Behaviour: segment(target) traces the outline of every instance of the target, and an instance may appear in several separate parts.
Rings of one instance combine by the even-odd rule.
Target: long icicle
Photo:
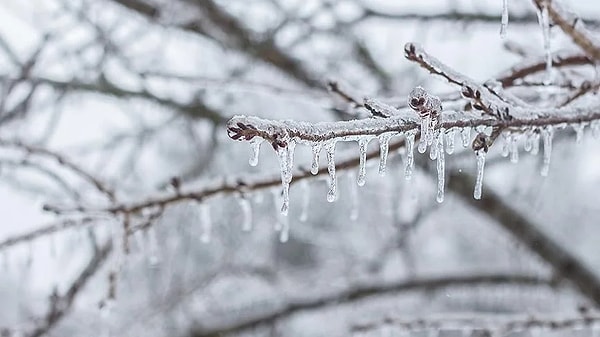
[[[544,177],[548,175],[550,166],[552,149],[552,140],[554,132],[552,126],[547,126],[541,130],[542,134],[543,142],[544,146],[543,161],[541,172],[541,175]]]
[[[327,195],[327,202],[334,202],[337,196],[337,183],[335,163],[335,154],[336,140],[328,142],[325,146],[327,154],[328,167],[329,179],[329,187]]]
[[[507,34],[507,30],[509,19],[508,0],[503,0],[502,14],[501,23],[500,35],[502,39],[505,39]]]
[[[406,149],[405,172],[405,180],[411,180],[414,166],[414,151],[415,135],[415,131],[410,131],[406,133]]]
[[[370,138],[364,137],[366,138],[362,138],[358,141],[359,149],[359,171],[357,177],[357,181],[356,181],[359,186],[364,186],[364,185],[366,181],[366,161],[367,147],[370,140]]]
[[[483,181],[484,171],[486,156],[487,153],[482,149],[477,151],[476,150],[477,162],[477,175],[476,182],[474,190],[474,195],[473,193],[474,199],[480,200],[481,199],[482,193]]]
[[[444,141],[445,133],[443,127],[439,132],[437,139],[435,143],[437,147],[437,172],[438,180],[437,191],[437,195],[436,199],[438,203],[444,202],[445,182],[445,164]]]

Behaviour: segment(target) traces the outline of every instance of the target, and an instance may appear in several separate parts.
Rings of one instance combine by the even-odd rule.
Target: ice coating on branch
[[[484,171],[486,156],[487,152],[482,149],[477,151],[476,150],[477,162],[477,171],[476,182],[474,190],[474,195],[473,193],[474,199],[481,200],[482,193],[483,181]]]
[[[282,200],[281,213],[285,216],[287,216],[289,211],[289,192],[290,182],[292,181],[293,159],[294,157],[295,143],[293,140],[289,140],[286,147],[279,147],[277,150],[277,155],[279,160],[281,173],[282,185]]]
[[[302,196],[302,205],[301,212],[299,220],[302,222],[306,222],[308,220],[308,216],[310,200],[310,187],[309,183],[307,179],[305,179],[301,181]]]
[[[252,230],[252,222],[253,218],[252,211],[252,206],[250,200],[244,197],[239,197],[238,200],[242,213],[243,219],[242,226],[242,230],[247,232]]]
[[[449,154],[453,154],[455,149],[455,130],[453,129],[451,129],[447,131],[446,136],[446,153]]]
[[[405,169],[405,180],[411,180],[414,166],[414,149],[415,135],[415,131],[410,131],[406,133],[406,160],[404,161]]]
[[[319,169],[319,158],[322,147],[322,143],[314,143],[312,146],[312,159],[311,172],[314,176],[318,173]]]
[[[547,126],[541,130],[543,141],[544,147],[543,160],[541,172],[541,176],[547,176],[549,172],[550,162],[551,162],[552,144],[552,140],[554,131],[552,126]]]
[[[550,20],[548,10],[548,6],[545,1],[541,2],[541,7],[538,13],[538,21],[543,33],[543,45],[545,53],[546,59],[546,67],[547,77],[546,81],[548,84],[551,83],[552,61],[551,45],[550,26]]]
[[[259,159],[260,147],[263,142],[264,142],[264,139],[258,137],[254,137],[250,142],[252,152],[249,161],[249,165],[254,167],[258,165]]]
[[[462,146],[465,148],[469,147],[470,143],[470,138],[471,128],[469,127],[465,127],[460,130],[461,134]]]
[[[510,143],[510,161],[513,163],[517,163],[519,159],[518,139],[518,138],[516,134],[512,134],[509,139]]]
[[[199,221],[201,222],[202,230],[201,241],[204,243],[209,243],[211,239],[212,226],[212,222],[210,214],[210,209],[209,205],[205,203],[201,203],[198,207],[198,211]]]
[[[427,134],[427,144],[432,146],[435,136],[434,131],[438,124],[440,115],[442,111],[442,107],[441,100],[436,96],[432,96],[430,95],[427,100],[426,104],[426,108],[428,112],[429,110],[430,121]]]
[[[389,141],[393,134],[394,133],[384,133],[380,135],[379,134],[378,138],[380,145],[380,152],[379,173],[381,176],[385,175],[386,168],[389,149]]]
[[[585,123],[576,123],[571,125],[576,134],[576,143],[579,144],[582,142],[583,137],[584,133]]]
[[[444,138],[445,136],[444,129],[440,129],[437,138],[435,142],[435,146],[437,149],[437,176],[438,180],[437,191],[437,195],[436,199],[438,203],[442,203],[444,199],[445,179],[445,165],[444,142]]]
[[[357,177],[357,181],[356,181],[359,186],[364,186],[366,178],[366,160],[367,148],[368,144],[372,137],[363,137],[358,140],[359,150],[359,171]]]
[[[509,0],[503,0],[502,13],[501,24],[500,35],[502,39],[506,39],[507,28],[509,20],[508,1]]]
[[[327,195],[327,202],[334,202],[337,196],[337,181],[335,163],[335,152],[336,140],[328,142],[325,146],[325,148],[327,155],[328,168],[329,178],[329,187]]]

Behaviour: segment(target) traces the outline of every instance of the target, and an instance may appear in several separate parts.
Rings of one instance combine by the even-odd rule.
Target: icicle
[[[312,153],[313,157],[312,158],[311,172],[314,176],[318,173],[319,169],[319,158],[322,147],[322,143],[316,143],[312,145]]]
[[[201,203],[199,206],[199,216],[203,231],[201,237],[201,241],[204,243],[209,243],[211,239],[212,225],[210,214],[210,210],[209,205],[205,203]]]
[[[573,128],[576,134],[576,142],[577,144],[581,144],[584,133],[585,124],[583,123],[574,123],[576,124],[572,124],[572,128]]]
[[[542,2],[541,6],[542,6],[538,12],[538,19],[543,35],[543,41],[544,49],[546,57],[546,66],[547,78],[545,82],[549,84],[552,80],[552,58],[551,47],[550,24],[550,20],[547,6],[546,2]]]
[[[421,125],[420,130],[421,134],[419,143],[418,148],[419,153],[425,153],[425,152],[427,148],[427,139],[429,130],[430,118],[428,115],[427,117],[425,117],[421,118]]]
[[[477,175],[476,182],[474,190],[474,195],[473,193],[474,198],[478,200],[481,199],[482,194],[483,180],[484,171],[486,156],[487,153],[482,149],[477,151],[476,150],[477,162]]]
[[[531,131],[533,130],[528,130],[525,136],[524,149],[526,152],[530,152],[531,151],[533,146],[533,142],[534,132]]]
[[[508,1],[509,0],[503,0],[502,14],[501,23],[500,35],[502,39],[505,39],[507,34],[507,28],[509,20]]]
[[[437,195],[436,199],[438,203],[442,203],[444,199],[445,179],[445,163],[444,144],[444,140],[445,134],[444,129],[440,129],[436,142],[437,152],[438,152],[437,157],[437,172],[438,180],[437,191]]]
[[[280,242],[284,243],[288,241],[289,237],[289,218],[287,217],[283,217],[280,219],[281,225],[279,236],[279,238]]]
[[[244,197],[240,197],[239,199],[238,197],[240,208],[241,208],[243,217],[242,228],[243,231],[251,231],[252,229],[252,224],[253,216],[251,201]]]
[[[252,152],[249,161],[249,165],[252,166],[257,166],[259,161],[259,159],[260,147],[264,140],[263,139],[258,137],[254,137],[250,142]]]
[[[359,171],[357,177],[357,184],[360,186],[364,186],[366,177],[366,157],[367,147],[369,142],[371,138],[369,137],[364,137],[366,138],[362,138],[358,141],[359,147],[359,161],[360,159],[359,167]]]
[[[329,179],[329,189],[327,195],[327,202],[334,202],[337,196],[337,183],[335,163],[335,151],[336,141],[334,140],[326,144],[325,147],[327,154],[328,167]]]
[[[517,163],[519,159],[518,139],[516,134],[512,134],[509,139],[510,141],[510,161],[513,163]]]
[[[159,248],[158,237],[156,231],[155,224],[146,230],[147,236],[147,241],[149,242],[148,263],[150,267],[154,267],[158,266],[160,262],[159,253]]]
[[[510,152],[510,137],[508,133],[504,133],[504,131],[501,135],[502,141],[502,150],[501,155],[504,157],[508,157]]]
[[[379,173],[381,176],[385,175],[386,168],[388,155],[389,145],[389,141],[392,136],[392,133],[384,133],[380,135],[379,134],[378,138],[380,145],[380,154]]]
[[[358,218],[359,214],[359,199],[358,188],[355,184],[351,183],[350,182],[350,186],[351,190],[350,193],[351,201],[350,220],[355,222]],[[349,174],[350,180],[354,180],[354,178],[352,174],[350,176]]]
[[[549,172],[550,163],[551,159],[552,145],[553,130],[552,126],[547,126],[541,130],[543,139],[544,146],[543,161],[541,172],[541,176],[547,176]]]
[[[447,131],[446,136],[447,137],[446,142],[446,153],[449,154],[453,154],[455,149],[455,129],[451,129]]]
[[[471,128],[469,127],[465,127],[461,129],[461,134],[462,146],[465,148],[469,147]]]
[[[600,139],[600,122],[598,121],[593,121],[592,123],[591,121],[590,127],[592,131],[592,136],[596,139]]]
[[[285,148],[280,147],[277,151],[277,155],[279,160],[281,173],[282,185],[282,199],[281,213],[285,216],[287,216],[289,209],[289,187],[292,180],[293,158],[294,157],[295,143],[293,140],[290,140]]]
[[[539,138],[540,137],[539,133],[535,132],[534,133],[532,139],[532,146],[531,153],[532,155],[536,155],[539,153],[539,149],[540,145]]]
[[[414,131],[410,131],[406,133],[406,151],[405,170],[405,180],[411,180],[414,166],[414,151],[415,133]]]
[[[305,179],[301,181],[302,191],[302,207],[301,211],[300,220],[301,222],[305,222],[308,220],[308,216],[310,200],[310,188],[309,183],[307,179]]]
[[[436,160],[438,157],[438,147],[437,145],[438,139],[440,132],[437,132],[435,135],[434,140],[435,138],[435,143],[432,143],[432,145],[430,148],[429,156],[431,160]],[[443,152],[443,149],[442,150]]]

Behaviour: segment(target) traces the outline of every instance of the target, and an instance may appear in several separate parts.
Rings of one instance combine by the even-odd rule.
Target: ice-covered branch
[[[528,216],[511,205],[501,197],[492,191],[487,191],[479,201],[473,199],[471,187],[475,182],[473,177],[465,173],[449,172],[448,188],[462,198],[463,201],[495,220],[500,227],[510,233],[532,251],[553,267],[555,273],[558,278],[568,280],[584,295],[597,305],[600,305],[600,278],[575,255],[543,232],[540,225],[531,220]]]
[[[585,313],[577,315],[538,315],[534,316],[528,315],[480,315],[472,314],[443,314],[438,318],[434,317],[411,319],[396,317],[387,317],[377,321],[355,325],[352,329],[354,333],[364,333],[384,328],[397,332],[403,331],[444,330],[453,330],[459,327],[473,331],[480,331],[482,336],[502,336],[509,335],[514,332],[529,331],[536,328],[557,331],[571,329],[581,329],[594,326],[600,321],[600,315],[596,313]]]
[[[488,274],[486,275],[475,275],[435,277],[393,281],[377,284],[358,285],[349,289],[336,293],[322,296],[292,299],[272,311],[258,313],[249,317],[243,317],[233,323],[226,326],[204,327],[196,327],[189,335],[195,337],[204,337],[229,334],[270,324],[278,320],[284,319],[301,312],[323,309],[332,306],[337,306],[343,304],[351,304],[374,296],[420,290],[433,290],[457,286],[511,286],[547,286],[552,285],[552,281],[538,276],[513,274]]]
[[[109,201],[115,201],[116,199],[115,192],[102,181],[78,165],[59,154],[48,149],[39,146],[27,144],[17,140],[0,139],[0,147],[17,149],[22,151],[29,155],[34,155],[51,159],[55,161],[60,165],[66,168],[80,177],[92,185],[102,194],[106,196]]]
[[[12,236],[0,242],[0,251],[25,242],[29,242],[38,238],[53,234],[54,233],[73,228],[78,228],[91,225],[100,219],[93,217],[84,217],[80,218],[67,219],[52,223],[23,234]]]
[[[587,30],[582,20],[574,14],[564,9],[558,0],[533,0],[542,16],[546,15],[557,25],[562,29],[564,33],[570,36],[574,43],[578,45],[588,56],[596,62],[600,62],[600,41]]]
[[[50,304],[48,311],[43,319],[41,319],[38,325],[25,332],[19,334],[20,336],[33,337],[37,337],[45,335],[55,327],[71,309],[73,303],[78,295],[96,272],[97,272],[108,257],[112,249],[112,241],[108,241],[107,243],[95,251],[91,260],[65,292],[64,294],[59,294],[56,290],[51,296],[49,300]]]

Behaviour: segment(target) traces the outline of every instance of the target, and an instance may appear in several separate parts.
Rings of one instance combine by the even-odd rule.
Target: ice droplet
[[[243,231],[251,231],[252,229],[252,223],[253,217],[252,206],[250,200],[245,197],[240,197],[238,198],[243,217],[242,228]]]
[[[486,156],[487,153],[482,149],[477,151],[476,150],[477,162],[477,173],[476,182],[474,190],[474,195],[473,193],[474,199],[480,200],[482,195],[483,179],[484,171]]]
[[[337,196],[337,183],[335,163],[335,154],[336,140],[328,142],[325,146],[327,156],[329,179],[329,187],[327,195],[327,202],[334,202]]]
[[[552,58],[551,47],[550,24],[550,20],[548,10],[548,6],[546,2],[542,0],[541,4],[541,8],[538,12],[538,21],[543,33],[543,45],[545,53],[546,59],[546,67],[547,77],[544,83],[548,84],[552,82]]]
[[[445,163],[444,144],[444,140],[445,134],[444,129],[440,129],[439,133],[435,142],[437,149],[438,154],[437,155],[437,174],[438,180],[437,191],[437,195],[436,199],[438,203],[442,203],[444,199],[445,181]]]
[[[380,156],[379,169],[379,173],[381,176],[385,175],[387,163],[388,154],[389,150],[389,141],[393,134],[394,133],[384,133],[380,135],[379,134],[378,138],[380,145]]]
[[[322,147],[322,143],[314,143],[312,146],[312,159],[311,172],[314,176],[318,173],[319,169],[319,158]]]
[[[502,39],[505,39],[507,34],[507,28],[509,20],[508,1],[509,0],[503,0],[502,15],[501,22],[500,35]]]
[[[573,128],[576,134],[576,142],[577,144],[581,144],[583,138],[585,126],[585,123],[581,122],[583,123],[578,123],[572,124],[572,128]]]
[[[366,160],[367,148],[368,144],[371,139],[370,137],[363,137],[365,138],[361,138],[358,142],[359,148],[359,171],[357,177],[357,184],[360,186],[364,186],[366,179]]]
[[[455,149],[455,130],[453,129],[451,129],[447,131],[446,136],[446,153],[449,154],[453,154]]]
[[[548,175],[550,166],[552,149],[552,140],[554,131],[552,126],[547,126],[541,130],[542,134],[543,142],[544,146],[543,161],[542,165],[541,174],[544,177]]]
[[[201,241],[204,243],[209,243],[211,239],[212,224],[209,205],[205,203],[200,203],[198,207],[198,215],[202,226],[202,230]]]
[[[462,146],[465,148],[469,147],[470,139],[471,128],[469,127],[465,127],[460,130],[461,134]]]
[[[431,117],[428,116],[421,118],[420,137],[420,141],[418,147],[419,154],[420,153],[425,153],[425,152],[427,148],[427,137],[429,130],[430,118]]]
[[[249,161],[249,165],[254,167],[258,165],[259,159],[260,147],[264,140],[263,139],[258,137],[254,137],[250,142],[252,152]]]
[[[301,222],[305,222],[308,220],[308,216],[310,200],[310,188],[309,183],[307,179],[305,179],[301,181],[302,196],[302,207],[300,217],[299,221],[300,220]]]
[[[405,167],[405,180],[411,180],[414,166],[414,149],[415,135],[415,131],[410,131],[406,133],[406,160],[404,161]]]

